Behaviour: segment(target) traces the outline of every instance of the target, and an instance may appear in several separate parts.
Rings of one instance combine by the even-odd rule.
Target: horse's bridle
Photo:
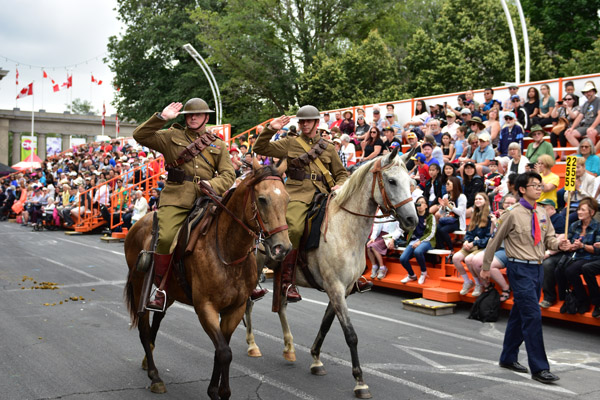
[[[203,183],[200,184],[201,191],[217,204],[223,210],[228,213],[233,220],[243,228],[255,239],[255,243],[244,256],[231,262],[225,261],[221,254],[218,239],[218,216],[216,222],[217,234],[215,235],[216,243],[216,252],[221,262],[226,265],[234,265],[243,262],[256,248],[257,244],[262,242],[277,233],[288,230],[288,225],[286,224],[268,231],[265,225],[257,205],[256,193],[254,189],[255,185],[265,180],[280,180],[283,184],[283,179],[279,176],[270,176],[266,176],[252,184],[246,192],[242,209],[245,210],[250,196],[252,200],[252,209],[254,213],[252,220],[257,221],[257,226],[258,234],[231,211],[215,196],[212,189]]]
[[[396,212],[396,209],[412,201],[412,196],[394,205],[390,200],[385,189],[382,172],[394,165],[391,163],[383,167],[381,165],[381,157],[374,162],[371,172],[373,176],[371,192],[371,197],[374,201],[374,196],[376,181],[378,185],[380,193],[383,199],[383,204],[378,204],[383,214],[384,215],[370,215],[362,214],[348,210],[347,208],[340,206],[341,209],[351,214],[364,217],[372,218],[391,215],[398,220],[399,218]]]

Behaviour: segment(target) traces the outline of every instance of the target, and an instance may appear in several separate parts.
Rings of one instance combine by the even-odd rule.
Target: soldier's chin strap
[[[209,119],[209,115],[206,113],[202,113],[202,114],[204,118],[200,125],[197,129],[193,129],[193,131],[199,131],[203,129],[207,123]],[[186,125],[189,128],[187,120],[187,117],[186,120]]]

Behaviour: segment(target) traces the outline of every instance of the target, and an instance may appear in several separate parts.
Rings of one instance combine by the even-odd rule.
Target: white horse
[[[352,373],[356,382],[354,389],[355,396],[359,398],[371,398],[369,387],[364,383],[357,350],[357,336],[350,320],[346,300],[365,268],[365,248],[376,211],[378,207],[394,216],[404,231],[413,230],[418,222],[418,217],[411,196],[409,185],[410,179],[402,157],[397,157],[397,147],[392,153],[369,162],[359,168],[335,194],[329,203],[325,219],[321,228],[321,237],[319,247],[308,252],[307,256],[309,268],[317,284],[324,289],[330,300],[318,333],[311,350],[313,362],[310,368],[312,375],[325,375],[326,371],[320,359],[321,347],[335,317],[339,320],[347,343],[350,349],[352,361]],[[282,294],[279,314],[284,336],[284,358],[292,362],[296,360],[293,339],[287,320],[286,311],[286,297]],[[246,311],[248,355],[260,358],[261,354],[254,338],[251,319],[252,305],[250,301]],[[311,287],[301,270],[297,266],[296,283],[301,286]]]

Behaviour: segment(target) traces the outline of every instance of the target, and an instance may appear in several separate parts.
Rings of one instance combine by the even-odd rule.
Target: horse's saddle
[[[307,258],[307,251],[318,248],[319,246],[321,234],[321,226],[325,218],[328,195],[323,193],[317,193],[314,198],[307,215],[304,232],[301,240],[299,253],[297,260],[297,265],[302,271],[309,284],[313,287],[321,291],[325,290],[319,285],[318,285],[308,267]]]

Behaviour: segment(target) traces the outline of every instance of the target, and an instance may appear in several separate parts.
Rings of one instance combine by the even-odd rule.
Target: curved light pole
[[[501,0],[501,3],[506,16],[509,29],[511,36],[513,47],[514,56],[515,64],[515,84],[520,84],[520,65],[518,45],[515,31],[510,12],[508,8],[505,0]],[[528,49],[527,54],[528,56]]]
[[[515,1],[519,14],[520,21],[522,29],[523,38],[525,54],[525,83],[528,83],[530,80],[530,57],[528,35],[526,23],[523,11],[520,0],[515,0]]]
[[[211,88],[215,103],[216,115],[216,125],[221,125],[222,106],[220,93],[218,85],[210,68],[202,57],[192,45],[188,43],[183,46],[183,47],[194,59],[201,68],[207,79]]]

